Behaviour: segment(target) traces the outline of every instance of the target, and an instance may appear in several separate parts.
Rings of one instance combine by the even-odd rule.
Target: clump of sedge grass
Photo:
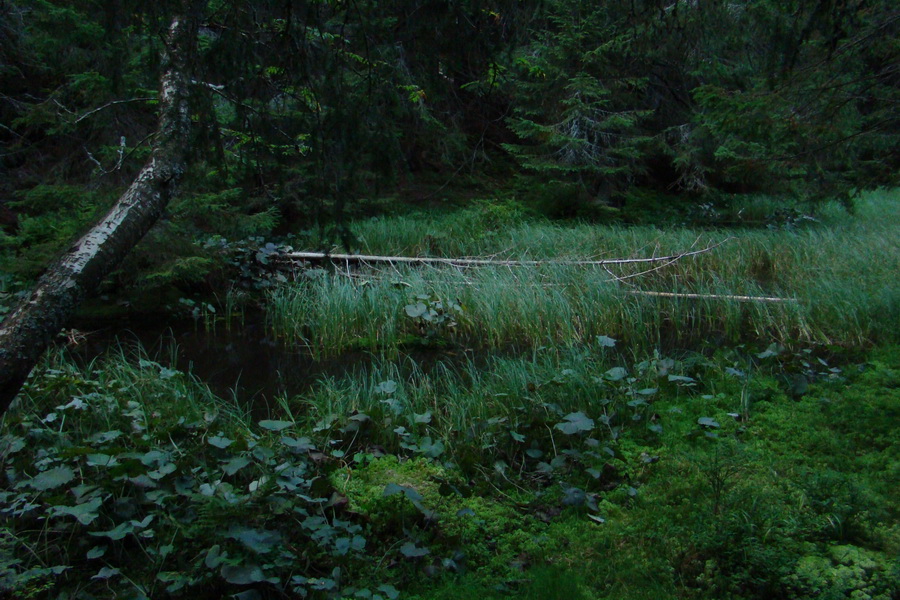
[[[449,268],[399,268],[390,272],[358,273],[354,279],[335,273],[286,285],[271,294],[269,312],[273,332],[289,342],[305,345],[318,355],[336,354],[353,347],[393,350],[412,337],[431,336],[470,345],[496,348],[512,344],[528,346],[583,343],[600,334],[619,337],[648,351],[656,347],[680,347],[754,340],[809,343],[820,342],[854,345],[895,340],[900,334],[900,287],[896,281],[900,260],[897,193],[871,194],[853,217],[826,214],[822,222],[800,230],[701,231],[687,228],[665,231],[652,228],[578,225],[566,228],[554,224],[526,222],[505,229],[476,231],[453,239],[425,234],[423,222],[439,230],[439,223],[413,218],[369,221],[360,225],[366,251],[390,254],[491,255],[506,249],[504,256],[516,258],[601,258],[669,255],[714,244],[722,244],[708,252],[662,265],[629,265],[607,269],[550,264],[522,267],[483,267],[466,271]],[[453,304],[462,308],[436,327],[408,315],[404,307],[421,302],[445,308]],[[718,296],[781,297],[785,302],[743,302]],[[711,296],[692,298],[641,295],[648,291]],[[429,243],[428,251],[409,242],[417,235]]]

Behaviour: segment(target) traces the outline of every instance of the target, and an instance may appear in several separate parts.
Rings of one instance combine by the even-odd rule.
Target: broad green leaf
[[[213,446],[222,449],[226,448],[233,444],[235,441],[223,436],[215,436],[208,439],[208,443]]]
[[[21,437],[10,435],[5,435],[0,441],[0,455],[4,455],[8,456],[16,453],[22,450],[26,445],[25,439]]]
[[[721,424],[714,419],[710,417],[702,417],[697,420],[698,424],[705,427],[719,428]]]
[[[349,551],[351,547],[351,538],[347,537],[342,537],[335,540],[335,550],[337,554],[341,556],[346,555]]]
[[[220,544],[216,544],[209,548],[209,549],[204,560],[204,563],[207,568],[214,569],[220,566],[227,556],[227,552],[221,552]]]
[[[191,579],[186,576],[182,573],[177,571],[161,571],[156,576],[157,580],[168,584],[165,589],[171,594],[182,589],[191,582]]]
[[[123,539],[127,535],[134,532],[135,527],[132,521],[127,521],[120,524],[111,530],[96,532],[89,532],[89,535],[97,537],[106,537],[114,541]]]
[[[627,375],[627,370],[622,367],[615,367],[608,370],[604,375],[607,380],[615,382],[624,379]]]
[[[295,424],[291,421],[277,420],[263,420],[259,422],[259,426],[266,430],[275,431],[281,431]]]
[[[757,353],[757,358],[764,359],[779,355],[782,351],[782,347],[776,343],[772,343],[766,350],[758,354]]]
[[[140,521],[132,520],[131,523],[135,528],[145,528],[155,519],[155,515],[147,515],[144,519]]]
[[[248,458],[244,457],[235,457],[223,466],[223,471],[229,476],[233,475],[245,467],[251,462]]]
[[[73,506],[56,506],[52,507],[52,515],[55,516],[63,515],[75,517],[81,525],[89,525],[99,516],[97,511],[103,502],[102,498],[95,498],[87,502]]]
[[[140,460],[144,465],[149,466],[169,461],[169,453],[156,450],[151,450],[140,456]]]
[[[118,568],[102,567],[98,573],[91,577],[91,579],[96,580],[104,580],[116,576],[120,575],[120,571]]]
[[[176,471],[178,469],[174,463],[167,463],[162,465],[156,470],[151,471],[146,474],[152,479],[157,480],[162,479],[163,477]]]
[[[395,495],[403,492],[403,487],[395,483],[390,483],[385,486],[383,493],[383,496],[387,497]]]
[[[223,566],[220,573],[223,578],[229,583],[236,585],[245,585],[262,582],[266,579],[265,575],[259,566],[250,564],[252,565],[227,565]]]
[[[261,554],[270,552],[281,543],[282,537],[279,532],[270,530],[262,530],[239,526],[232,526],[228,531],[226,537],[239,541],[252,551]]]
[[[804,375],[800,374],[791,377],[791,393],[795,396],[801,396],[807,393],[809,386],[809,381]]]
[[[398,387],[396,382],[392,380],[387,380],[379,383],[376,389],[381,393],[389,395],[395,393]]]
[[[273,450],[267,446],[257,445],[253,447],[252,454],[254,458],[261,462],[265,462],[272,458],[275,454]]]
[[[613,338],[606,336],[602,335],[597,337],[597,341],[600,346],[610,348],[616,346],[617,340]]]
[[[119,463],[116,457],[105,454],[89,454],[85,456],[88,467],[89,466],[110,467],[118,465]]]
[[[444,443],[439,440],[432,442],[431,437],[427,436],[420,440],[419,445],[419,451],[424,455],[431,458],[436,458],[442,454],[445,448]]]
[[[565,488],[564,491],[563,504],[567,506],[583,506],[587,499],[587,495],[584,490],[575,487]]]
[[[31,479],[28,483],[29,486],[39,491],[44,491],[56,488],[71,482],[74,478],[74,472],[70,467],[61,466],[43,472]]]
[[[390,483],[385,486],[383,493],[383,496],[387,497],[395,495],[402,492],[409,499],[414,502],[420,502],[424,499],[421,494],[411,487],[407,486],[402,486],[395,483]]]
[[[412,542],[407,542],[400,548],[400,552],[407,558],[413,558],[425,556],[430,554],[430,550],[426,548],[418,547]]]
[[[316,449],[311,440],[307,437],[293,438],[285,436],[281,438],[281,442],[286,446],[290,448],[302,452]]]
[[[581,412],[569,413],[564,417],[564,421],[555,425],[555,428],[567,435],[571,435],[586,431],[590,431],[594,429],[595,425],[594,421]]]
[[[408,316],[412,318],[418,318],[428,314],[428,307],[424,304],[420,302],[414,304],[410,304],[405,306],[405,311]]]

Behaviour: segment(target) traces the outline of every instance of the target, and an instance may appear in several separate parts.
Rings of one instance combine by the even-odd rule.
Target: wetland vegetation
[[[760,231],[566,226],[516,215],[514,222],[469,229],[468,246],[458,245],[454,223],[485,218],[486,205],[440,216],[364,219],[356,229],[367,253],[415,254],[399,240],[433,235],[428,255],[497,255],[548,259],[676,253],[697,241],[723,244],[628,280],[629,271],[565,265],[402,268],[306,268],[265,295],[266,327],[278,336],[281,352],[309,354],[312,361],[351,356],[344,367],[277,394],[261,410],[235,394],[219,398],[195,375],[178,369],[177,352],[150,358],[135,345],[121,346],[86,363],[64,347],[47,357],[4,422],[3,453],[9,486],[0,499],[9,518],[3,584],[37,598],[67,579],[76,597],[106,588],[122,596],[176,595],[198,588],[211,595],[280,589],[302,596],[449,598],[521,596],[531,598],[896,598],[900,544],[896,484],[900,481],[898,319],[896,192],[867,196],[852,218],[826,210],[803,228]],[[777,296],[792,302],[749,302],[720,298],[659,298],[629,292],[661,289],[717,295]],[[216,312],[193,324],[199,334],[231,317]],[[540,243],[516,247],[523,230]]]
[[[900,43],[897,2],[591,0],[252,0],[1,0],[0,25],[0,598],[68,600],[120,599],[499,600],[900,600]]]

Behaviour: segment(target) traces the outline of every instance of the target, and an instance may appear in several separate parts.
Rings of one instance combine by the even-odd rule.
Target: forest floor
[[[900,305],[897,193],[872,194],[852,217],[826,209],[817,221],[768,230],[562,225],[526,219],[512,203],[479,203],[444,214],[369,218],[354,224],[360,251],[382,255],[473,256],[513,259],[637,258],[711,249],[658,268],[632,264],[601,269],[556,264],[455,269],[385,267],[307,269],[266,296],[267,328],[283,348],[323,361],[353,356],[354,363],[258,410],[235,397],[219,398],[196,376],[141,350],[116,348],[87,364],[61,347],[34,373],[17,405],[3,418],[0,457],[6,483],[0,492],[0,595],[19,598],[301,597],[318,598],[587,598],[894,599],[900,597]],[[780,298],[776,303],[726,299],[733,295]],[[702,298],[653,296],[642,292],[700,294]],[[220,306],[212,320],[233,316]]]

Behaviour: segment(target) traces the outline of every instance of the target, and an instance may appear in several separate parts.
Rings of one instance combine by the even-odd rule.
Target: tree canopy
[[[649,191],[696,203],[751,193],[794,199],[851,198],[860,191],[897,183],[897,116],[900,12],[891,1],[640,1],[602,4],[585,0],[377,2],[373,0],[254,2],[212,0],[201,4],[192,96],[193,135],[186,181],[166,220],[146,242],[148,248],[182,249],[133,259],[148,281],[203,274],[203,246],[212,234],[229,240],[320,227],[342,236],[344,207],[387,194],[417,179],[452,181],[456,173],[483,175],[499,181],[564,184],[576,202],[621,206]],[[149,153],[157,121],[156,92],[163,32],[178,2],[10,0],[0,4],[0,114],[2,237],[5,270],[27,281],[129,183]]]

